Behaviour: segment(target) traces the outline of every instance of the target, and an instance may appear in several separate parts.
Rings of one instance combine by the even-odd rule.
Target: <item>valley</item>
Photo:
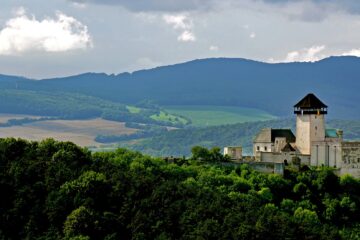
[[[234,145],[243,145],[245,153],[251,153],[252,138],[261,128],[277,124],[279,128],[293,128],[292,124],[289,120],[292,105],[298,97],[309,91],[317,92],[321,98],[331,106],[329,110],[329,119],[344,119],[336,121],[330,120],[329,126],[336,128],[347,129],[348,139],[359,139],[359,96],[356,91],[360,88],[357,77],[360,73],[360,59],[356,57],[331,57],[314,63],[293,63],[271,64],[244,59],[227,58],[203,59],[167,66],[133,72],[108,75],[103,73],[86,73],[68,77],[37,80],[12,76],[0,75],[0,137],[19,137],[31,140],[39,140],[50,137],[60,140],[72,141],[81,146],[86,146],[95,151],[125,147],[158,156],[169,155],[181,156],[188,155],[191,147],[197,145],[208,147]]]

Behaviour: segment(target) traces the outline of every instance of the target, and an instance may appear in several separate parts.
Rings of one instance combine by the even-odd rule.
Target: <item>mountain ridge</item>
[[[360,118],[360,112],[357,104],[360,100],[357,91],[360,87],[360,58],[345,56],[331,57],[315,62],[267,63],[240,58],[217,58],[199,59],[177,64],[136,71],[130,73],[126,72],[117,74],[95,73],[87,73],[71,76],[39,80],[21,79],[17,78],[17,87],[27,90],[74,92],[93,96],[121,103],[132,104],[146,100],[150,100],[161,105],[215,105],[248,107],[261,109],[279,116],[289,116],[292,105],[309,92],[313,92],[330,107],[330,114],[336,118],[356,119]],[[0,74],[0,88],[15,88],[15,84],[11,85],[8,81],[3,82]]]
[[[340,58],[343,59],[360,59],[360,57],[354,56],[329,56],[329,57],[321,59],[317,61],[308,61],[300,62],[302,61],[288,62],[267,62],[263,61],[244,58],[228,57],[221,57],[203,58],[195,59],[187,61],[166,65],[162,65],[146,69],[141,69],[130,72],[131,71],[126,71],[118,73],[93,72],[85,72],[77,74],[71,75],[63,76],[48,78],[39,78],[39,79],[23,76],[11,74],[4,74],[0,73],[0,79],[5,77],[10,78],[16,78],[28,80],[41,81],[51,80],[58,79],[65,79],[73,77],[80,77],[86,75],[93,75],[91,74],[100,75],[104,75],[108,77],[116,77],[126,75],[132,75],[138,72],[149,71],[169,67],[177,66],[186,64],[190,63],[203,62],[209,60],[233,60],[240,61],[257,63],[269,65],[277,65],[302,64],[309,64],[316,63],[325,62]]]

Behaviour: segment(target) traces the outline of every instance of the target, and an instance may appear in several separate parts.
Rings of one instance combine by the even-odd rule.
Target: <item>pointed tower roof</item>
[[[292,152],[296,151],[291,145],[290,143],[287,143],[282,149],[281,151],[284,152]]]
[[[327,105],[326,105],[318,98],[312,93],[309,93],[301,100],[295,105],[294,106],[295,108],[306,109],[316,109],[327,108]]]

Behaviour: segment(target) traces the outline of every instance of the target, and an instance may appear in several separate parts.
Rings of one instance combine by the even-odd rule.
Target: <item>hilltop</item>
[[[360,96],[357,92],[360,87],[360,58],[354,57],[331,57],[317,62],[287,63],[272,64],[243,59],[228,58],[202,59],[174,65],[158,67],[153,69],[137,71],[132,73],[123,73],[116,75],[109,75],[101,73],[87,73],[75,76],[61,78],[45,79],[38,81],[24,78],[14,77],[12,82],[9,76],[0,76],[0,89],[15,89],[58,92],[74,92],[120,103],[135,104],[145,99],[150,100],[162,106],[171,105],[205,105],[236,106],[259,109],[278,116],[288,116],[291,111],[289,111],[289,103],[295,103],[299,97],[309,92],[315,92],[330,107],[330,117],[345,119],[358,119],[360,115],[359,106]]]

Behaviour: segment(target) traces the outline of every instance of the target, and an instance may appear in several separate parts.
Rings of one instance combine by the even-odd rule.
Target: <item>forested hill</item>
[[[173,163],[143,155],[123,149],[104,153],[92,153],[69,142],[57,142],[50,140],[39,142],[27,142],[23,140],[7,139],[0,139],[0,189],[2,193],[0,201],[0,239],[70,239],[74,240],[157,239],[309,239],[329,240],[338,239],[354,240],[359,239],[360,229],[360,181],[348,175],[338,178],[330,169],[301,169],[300,173],[286,169],[284,177],[274,174],[265,175],[254,171],[246,165],[232,166],[222,162],[218,152],[213,149],[205,157],[193,150],[192,158]]]
[[[228,59],[224,58],[196,60],[190,62],[129,73],[124,73],[117,75],[110,75],[95,73],[89,73],[63,78],[50,79],[39,81],[32,81],[17,79],[15,83],[9,86],[9,81],[4,81],[4,77],[0,76],[0,88],[13,88],[48,91],[76,92],[122,103],[136,103],[145,99],[154,101],[161,105],[220,105],[227,106],[231,105],[261,109],[279,116],[290,115],[289,108],[309,92],[313,92],[330,107],[329,112],[331,117],[344,119],[349,118],[360,118],[359,104],[360,98],[358,91],[360,87],[360,58],[354,57],[332,57],[313,63],[289,63],[271,64],[242,59]]]
[[[291,129],[295,134],[295,118],[291,119],[280,119],[268,121],[250,122],[227,125],[219,126],[215,126],[200,128],[179,129],[173,131],[163,132],[155,136],[135,141],[125,142],[121,142],[119,146],[123,146],[148,154],[158,156],[189,156],[191,147],[197,145],[210,148],[216,146],[222,148],[226,146],[242,146],[244,155],[252,155],[253,138],[264,128],[280,128]],[[348,120],[328,120],[326,126],[329,128],[342,129],[344,132],[344,139],[352,141],[360,139],[360,121]]]

